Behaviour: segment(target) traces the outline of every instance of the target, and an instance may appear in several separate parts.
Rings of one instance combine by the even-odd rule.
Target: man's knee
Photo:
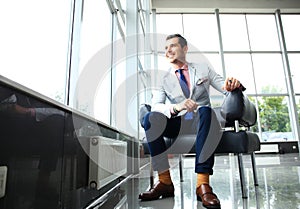
[[[160,125],[166,124],[167,118],[166,120],[166,116],[161,113],[157,112],[150,112],[145,115],[143,123],[144,123],[144,128],[146,132],[149,128],[150,130],[151,124],[162,124]]]

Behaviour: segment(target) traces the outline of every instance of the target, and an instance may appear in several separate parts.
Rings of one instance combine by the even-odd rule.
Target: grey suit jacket
[[[212,86],[217,90],[225,94],[225,91],[221,89],[224,84],[224,79],[220,75],[215,72],[211,66],[207,63],[203,63],[197,64],[193,63],[189,63],[188,65],[190,80],[191,87],[190,92],[190,98],[198,103],[199,107],[204,106],[210,106],[209,88]],[[169,118],[172,116],[170,111],[173,105],[182,102],[186,99],[183,93],[176,75],[174,69],[170,68],[162,77],[157,89],[153,94],[152,105],[152,111],[157,111],[162,113]],[[178,116],[182,115],[186,113],[186,111],[182,111]]]

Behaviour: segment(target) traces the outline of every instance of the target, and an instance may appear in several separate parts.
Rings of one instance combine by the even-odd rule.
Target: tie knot
[[[174,72],[177,72],[181,74],[182,74],[184,69],[178,69]]]

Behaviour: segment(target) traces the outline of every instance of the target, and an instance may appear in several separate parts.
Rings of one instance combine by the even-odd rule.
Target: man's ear
[[[183,47],[183,50],[185,54],[186,54],[188,50],[188,46],[187,45]]]

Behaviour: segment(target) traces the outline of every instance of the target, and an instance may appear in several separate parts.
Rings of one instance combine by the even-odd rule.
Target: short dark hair
[[[177,37],[179,41],[179,43],[181,46],[182,47],[187,46],[187,41],[182,35],[178,34],[170,34],[172,35],[168,35],[166,39],[167,40],[174,38],[176,38]]]

